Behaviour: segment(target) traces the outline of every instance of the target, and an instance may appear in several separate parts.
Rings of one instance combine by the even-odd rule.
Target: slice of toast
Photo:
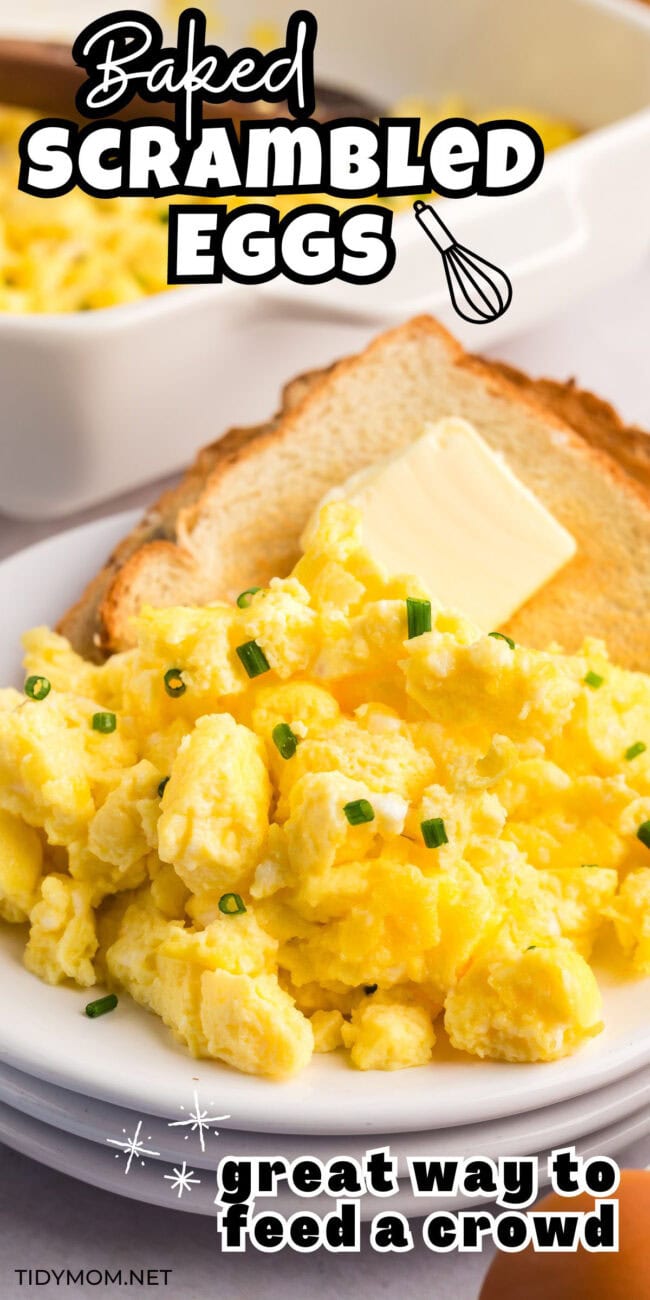
[[[531,381],[511,368],[472,357],[434,320],[423,316],[378,337],[363,353],[293,382],[284,392],[282,410],[267,426],[234,430],[200,454],[180,486],[166,495],[122,544],[59,627],[82,653],[96,658],[134,643],[133,617],[144,603],[161,606],[233,598],[240,590],[289,572],[298,555],[301,530],[324,493],[353,473],[408,444],[427,422],[449,414],[466,417],[575,538],[579,548],[576,557],[514,616],[507,628],[516,639],[540,647],[555,640],[571,651],[587,634],[605,638],[615,660],[630,667],[650,666],[650,614],[646,597],[650,581],[650,448],[642,431],[624,428],[610,407],[573,386]]]

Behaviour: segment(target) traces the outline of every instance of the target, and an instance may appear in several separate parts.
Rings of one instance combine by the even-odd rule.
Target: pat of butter
[[[500,626],[576,554],[576,542],[466,420],[449,417],[427,427],[423,435],[402,452],[354,477],[332,495],[343,496],[362,511],[364,543],[373,557],[388,573],[411,573],[419,577],[443,606],[458,608],[486,631]]]

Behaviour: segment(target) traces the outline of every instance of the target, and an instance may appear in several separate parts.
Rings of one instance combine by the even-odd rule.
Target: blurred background
[[[316,64],[320,77],[392,110],[421,116],[425,125],[449,114],[522,116],[536,125],[549,151],[543,177],[529,192],[508,199],[443,201],[441,208],[454,231],[509,271],[515,286],[513,305],[496,327],[469,326],[454,316],[440,268],[430,256],[405,202],[394,218],[399,262],[389,281],[368,291],[307,291],[276,283],[263,292],[218,286],[167,291],[165,204],[151,200],[96,201],[76,192],[58,200],[33,200],[16,192],[17,141],[27,122],[41,111],[38,80],[27,86],[22,105],[0,111],[0,558],[67,527],[150,503],[201,447],[231,425],[266,419],[277,404],[281,385],[299,372],[361,347],[379,330],[423,309],[435,313],[472,349],[562,381],[571,377],[615,404],[625,422],[650,428],[647,352],[650,335],[650,113],[650,9],[639,0],[546,0],[543,5],[510,0],[324,0],[314,6],[322,22]],[[149,1265],[175,1269],[167,1294],[191,1300],[215,1287],[215,1241],[212,1223],[129,1202],[67,1178],[12,1151],[2,1150],[0,1258],[81,1268]],[[488,1260],[481,1256],[435,1258],[420,1248],[407,1258],[380,1258],[366,1249],[359,1258],[305,1259],[284,1253],[270,1268],[261,1256],[219,1260],[219,1293],[234,1300],[255,1295],[302,1300],[307,1286],[319,1300],[371,1300],[396,1285],[410,1298],[474,1300]],[[89,20],[118,6],[109,0],[0,0],[0,40],[71,40]],[[221,0],[205,6],[215,39],[230,47],[244,40],[273,46],[293,5],[280,0]],[[179,4],[140,2],[172,31]],[[625,1165],[648,1165],[650,1144],[647,1138],[622,1154]],[[38,1294],[7,1273],[0,1286],[8,1300]]]

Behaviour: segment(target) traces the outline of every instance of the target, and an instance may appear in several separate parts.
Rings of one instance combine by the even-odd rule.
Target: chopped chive
[[[237,606],[241,609],[245,609],[250,606],[253,596],[262,589],[254,586],[241,592],[236,601]]]
[[[169,224],[169,209],[167,208],[162,211],[158,213],[158,220],[163,224]]]
[[[635,758],[645,752],[647,748],[646,743],[639,741],[630,746],[625,752],[625,759],[629,761]]]
[[[118,1004],[118,999],[116,995],[112,993],[88,1003],[85,1008],[85,1013],[88,1018],[97,1018],[115,1009]]]
[[[437,848],[448,842],[448,839],[443,818],[432,818],[421,822],[421,831],[425,845],[429,848]]]
[[[511,650],[515,650],[515,643],[513,639],[507,635],[503,633],[496,631],[492,631],[487,635],[495,639],[499,639],[504,641],[507,643]]]
[[[34,675],[27,678],[24,685],[24,692],[31,700],[38,701],[45,699],[51,690],[51,683],[46,677],[38,675]]]
[[[534,945],[530,945],[523,951],[527,952],[531,951],[536,950],[537,946],[538,945],[532,944]]]
[[[427,632],[431,631],[432,626],[431,613],[431,602],[427,600],[414,598],[406,598],[408,630],[408,639],[412,639]]]
[[[584,678],[584,682],[592,689],[597,689],[603,685],[604,677],[593,671],[589,671]]]
[[[367,996],[371,996],[376,992],[378,988],[378,983],[368,985],[364,986],[364,992]]]
[[[373,807],[367,799],[360,799],[359,800],[351,801],[344,805],[343,811],[349,824],[352,826],[368,823],[374,820],[375,815]]]
[[[167,785],[170,779],[170,775],[166,775],[160,782],[158,786],[158,797],[162,798]]]
[[[219,909],[223,914],[231,916],[245,913],[247,909],[240,895],[236,893],[225,893],[220,898],[218,904]]]
[[[164,674],[164,683],[167,694],[173,698],[178,697],[185,693],[187,687],[182,677],[182,670],[178,668],[171,668]]]
[[[107,712],[98,712],[93,715],[92,720],[92,729],[102,734],[111,734],[116,730],[117,724],[117,718],[115,713],[106,711]]]
[[[236,652],[249,678],[254,678],[270,670],[270,665],[261,647],[253,640],[236,647]]]
[[[272,739],[282,758],[286,760],[291,758],[295,755],[298,743],[298,739],[290,727],[288,723],[279,723],[273,728],[272,735]]]
[[[594,863],[586,863],[581,865],[581,869],[599,869],[598,864]]]
[[[650,820],[645,820],[639,827],[637,831],[637,837],[646,847],[650,848]]]

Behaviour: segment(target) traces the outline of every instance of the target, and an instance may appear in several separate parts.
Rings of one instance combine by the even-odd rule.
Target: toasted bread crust
[[[185,601],[214,599],[218,594],[203,580],[189,543],[193,528],[232,469],[295,438],[296,424],[304,419],[310,405],[327,395],[326,386],[357,366],[358,357],[350,357],[325,370],[298,377],[285,388],[281,410],[267,425],[232,430],[201,453],[177,488],[166,494],[146,515],[134,532],[115,550],[104,570],[94,579],[74,609],[62,619],[60,628],[86,656],[102,657],[131,643],[130,620],[146,596],[147,576],[163,556],[170,572],[178,575]],[[585,456],[631,500],[650,508],[650,440],[640,429],[626,428],[610,405],[570,383],[562,384],[549,380],[533,380],[511,367],[467,355],[453,337],[430,317],[419,317],[373,341],[362,355],[366,360],[392,340],[406,341],[427,334],[436,337],[447,353],[448,363],[484,383],[491,394],[535,412],[581,455]]]
[[[168,490],[152,505],[129,535],[121,541],[108,558],[105,565],[86,587],[78,600],[60,619],[57,628],[85,658],[98,663],[122,647],[120,634],[125,604],[129,604],[131,590],[152,560],[165,555],[173,561],[184,554],[178,543],[178,524],[180,512],[201,495],[217,462],[230,463],[251,443],[275,428],[286,412],[303,399],[312,384],[328,371],[310,371],[288,382],[283,389],[281,406],[271,420],[261,425],[234,427],[218,440],[201,449],[177,485]],[[180,558],[178,567],[188,573],[190,569]],[[173,549],[160,549],[162,541]]]
[[[590,445],[604,452],[645,488],[650,488],[650,435],[638,427],[625,425],[611,404],[590,392],[579,388],[574,378],[563,383],[545,378],[533,379],[511,366],[498,362],[491,362],[490,366],[499,372],[507,381],[536,399],[574,429]]]
[[[154,555],[161,555],[160,550],[152,550],[163,542],[177,550],[177,521],[180,510],[201,494],[215,461],[222,439],[202,449],[177,485],[168,490],[152,505],[129,535],[121,541],[108,558],[103,568],[89,583],[78,600],[62,617],[56,628],[84,657],[95,662],[101,662],[119,646],[111,645],[108,627],[116,622],[120,603],[125,597],[130,579]],[[242,446],[259,435],[267,426],[236,427],[227,435],[233,447]]]

